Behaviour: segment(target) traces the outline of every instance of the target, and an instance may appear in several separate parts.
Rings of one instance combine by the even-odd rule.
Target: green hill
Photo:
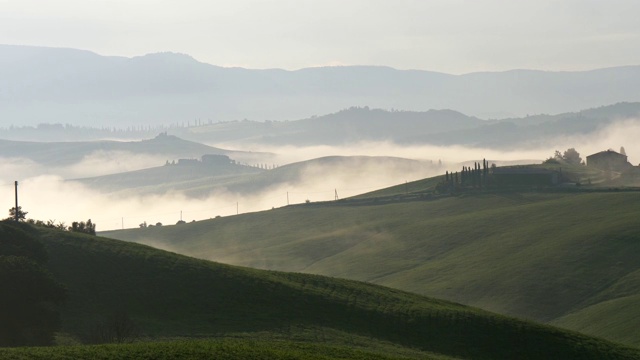
[[[640,193],[632,191],[594,192],[585,192],[517,193],[469,194],[445,197],[431,196],[366,198],[286,207],[269,211],[217,219],[181,226],[108,232],[104,236],[143,243],[202,258],[250,267],[328,275],[366,281],[430,296],[442,298],[505,314],[552,323],[634,345],[640,345],[640,308],[627,306],[624,315],[609,317],[601,314],[615,312],[618,305],[633,303],[633,296],[640,294],[640,277],[634,275],[640,268]],[[423,186],[431,186],[432,180],[423,180]]]
[[[263,360],[272,359],[311,360],[350,359],[373,360],[406,360],[410,359],[439,360],[455,359],[450,357],[397,347],[389,346],[381,351],[377,349],[355,348],[348,346],[340,346],[320,343],[277,340],[228,339],[216,340],[185,340],[154,342],[146,342],[131,344],[118,344],[86,346],[76,346],[45,348],[0,349],[0,356],[7,360],[16,359],[34,360],[81,359],[118,359],[155,360],[192,359],[241,360],[250,359]]]
[[[200,165],[196,166],[164,166],[128,172],[75,180],[100,191],[129,193],[134,192],[138,195],[142,193],[165,193],[169,191],[180,191],[189,196],[196,197],[206,196],[216,191],[227,191],[244,195],[255,194],[275,188],[287,186],[301,186],[301,184],[316,183],[320,174],[325,177],[327,190],[333,191],[336,185],[329,178],[340,183],[345,182],[371,184],[371,176],[378,174],[411,174],[411,176],[423,176],[436,170],[432,163],[395,157],[375,156],[328,156],[309,160],[292,163],[268,170],[236,164],[217,166]]]
[[[75,182],[79,182],[95,190],[111,193],[129,194],[133,193],[137,195],[146,194],[160,194],[172,191],[184,191],[191,195],[201,195],[208,194],[216,188],[220,188],[242,181],[247,178],[265,171],[257,168],[238,164],[210,165],[199,163],[194,165],[174,165],[160,166],[128,172],[106,175],[95,177],[70,180]]]
[[[23,229],[41,239],[49,257],[48,266],[55,278],[67,286],[68,299],[62,314],[62,331],[72,337],[83,338],[100,319],[115,312],[126,312],[148,338],[241,336],[240,343],[211,342],[136,344],[119,347],[70,347],[6,350],[0,352],[3,358],[100,357],[99,353],[118,353],[120,357],[155,358],[154,354],[168,348],[180,354],[199,354],[203,348],[225,346],[239,358],[257,352],[262,358],[281,357],[273,354],[292,354],[289,358],[315,358],[304,354],[317,348],[327,358],[349,357],[368,358],[371,353],[380,358],[429,358],[428,352],[450,356],[477,359],[517,358],[546,359],[550,358],[577,359],[632,359],[640,357],[640,351],[576,333],[492,314],[481,310],[375,285],[320,276],[249,269],[199,260],[137,244],[23,225]],[[258,342],[258,347],[252,349],[251,338]],[[1,226],[15,226],[6,222]]]

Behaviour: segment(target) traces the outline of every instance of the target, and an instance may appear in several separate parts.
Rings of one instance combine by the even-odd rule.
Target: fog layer
[[[374,166],[350,168],[333,165],[306,167],[296,180],[275,184],[257,193],[236,193],[219,189],[202,198],[193,198],[174,191],[161,194],[138,195],[135,191],[129,191],[124,195],[105,194],[65,179],[137,168],[148,165],[157,166],[167,160],[149,156],[136,157],[125,153],[96,153],[73,165],[62,168],[51,168],[23,159],[0,159],[0,165],[4,170],[0,176],[0,211],[6,211],[14,205],[14,181],[19,180],[19,201],[29,218],[69,223],[76,220],[92,219],[98,226],[98,230],[137,227],[141,222],[174,224],[181,218],[186,221],[206,219],[268,209],[298,203],[334,200],[337,192],[339,199],[418,179],[457,170],[460,162],[485,158],[498,164],[512,162],[539,162],[553,155],[554,150],[563,151],[570,147],[576,148],[584,159],[590,154],[611,148],[617,151],[624,146],[630,162],[637,165],[640,160],[640,120],[630,120],[614,124],[594,134],[548,140],[548,145],[530,150],[502,152],[490,149],[455,147],[416,146],[407,147],[386,143],[359,143],[352,146],[328,147],[243,148],[238,150],[257,150],[279,153],[278,161],[282,164],[326,155],[381,155],[426,160],[421,167],[390,167],[389,163],[381,163]],[[439,159],[444,164],[438,167]]]

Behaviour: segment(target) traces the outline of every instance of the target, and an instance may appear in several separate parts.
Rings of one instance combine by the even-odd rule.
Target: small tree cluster
[[[490,166],[489,167],[489,162],[483,159],[482,164],[475,162],[473,168],[464,166],[461,172],[450,173],[446,171],[445,176],[445,180],[436,186],[436,190],[439,192],[444,192],[451,191],[462,188],[482,188],[487,186]],[[491,166],[491,168],[495,168],[495,166]]]
[[[544,163],[551,164],[560,164],[564,162],[568,164],[579,165],[583,163],[583,161],[578,152],[573,148],[569,148],[562,153],[556,149],[553,156],[545,160]]]
[[[28,212],[23,211],[21,206],[18,206],[17,210],[15,209],[17,208],[13,207],[9,210],[10,217],[6,220],[11,220],[24,221]],[[16,213],[17,211],[17,216],[16,217]]]
[[[60,222],[56,223],[55,220],[49,220],[45,222],[41,220],[29,219],[25,221],[30,224],[42,227],[52,228],[65,231],[67,230],[67,226],[64,222]]]
[[[96,235],[96,224],[92,223],[91,219],[88,219],[86,223],[84,221],[76,222],[72,222],[72,225],[67,229],[72,232],[77,232],[84,233],[92,235]]]
[[[18,206],[17,213],[18,211],[17,217],[18,221],[24,221],[30,224],[38,226],[57,229],[67,231],[84,233],[92,235],[96,235],[96,225],[90,218],[86,222],[82,221],[74,221],[71,226],[67,227],[64,222],[55,223],[55,220],[49,220],[45,222],[41,220],[30,219],[26,219],[27,212],[22,210],[22,206]],[[9,210],[10,217],[4,220],[16,220],[16,208],[14,207]]]

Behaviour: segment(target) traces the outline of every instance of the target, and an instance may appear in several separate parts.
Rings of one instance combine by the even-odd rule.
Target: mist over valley
[[[406,1],[388,2],[266,2],[255,0],[225,2],[143,3],[139,1],[47,4],[27,0],[0,4],[0,209],[6,209],[0,224],[0,358],[249,359],[640,359],[640,85],[638,5],[632,2],[467,2]]]

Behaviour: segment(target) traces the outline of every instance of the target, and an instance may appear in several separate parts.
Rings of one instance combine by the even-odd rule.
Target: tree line
[[[90,218],[86,221],[76,221],[72,222],[71,226],[67,226],[64,222],[59,222],[57,223],[53,220],[44,221],[33,219],[27,219],[28,212],[24,211],[20,205],[18,208],[12,207],[9,211],[9,216],[6,220],[14,220],[20,222],[25,222],[33,225],[66,231],[83,233],[91,235],[96,235],[96,225]]]
[[[478,162],[475,162],[473,167],[464,166],[460,172],[453,172],[445,171],[445,179],[436,185],[436,191],[441,192],[449,192],[461,189],[483,188],[488,185],[489,174],[490,168],[496,168],[495,164],[488,165],[489,163],[486,159],[482,159],[482,164]]]

